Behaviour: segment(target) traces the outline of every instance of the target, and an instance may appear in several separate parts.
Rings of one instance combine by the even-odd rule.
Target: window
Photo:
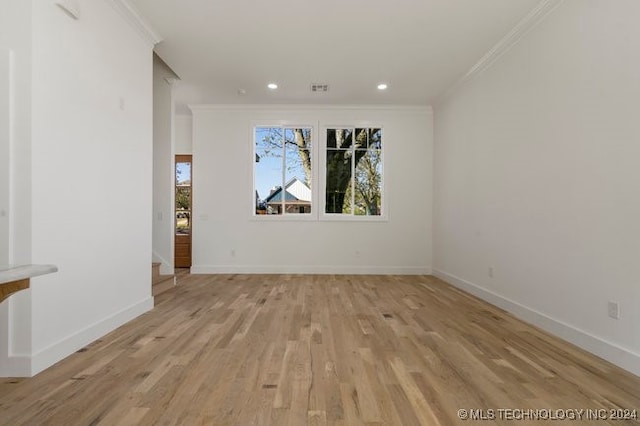
[[[255,158],[254,173],[255,215],[310,215],[312,211],[312,184],[313,178],[312,155],[312,127],[271,127],[254,127],[254,152]]]
[[[368,216],[382,216],[383,179],[382,128],[327,128],[326,133],[325,182],[325,213],[333,215]]]
[[[192,197],[191,174],[191,155],[177,155],[175,165],[175,232],[179,235],[186,235],[190,234],[191,228],[191,211]]]
[[[381,126],[331,126],[327,128],[320,146],[314,141],[314,126],[285,125],[258,125],[252,128],[253,140],[252,158],[254,171],[253,216],[287,217],[307,220],[360,219],[383,220],[387,218],[384,198],[383,133]],[[317,201],[320,207],[315,207]]]
[[[192,155],[175,155],[175,228],[174,263],[175,267],[191,267],[192,263],[191,252],[192,254],[191,245],[192,240],[191,236],[192,218],[193,193],[192,172]]]

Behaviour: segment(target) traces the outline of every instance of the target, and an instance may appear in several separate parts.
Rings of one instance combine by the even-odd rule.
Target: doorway
[[[174,216],[175,224],[175,237],[174,264],[176,268],[189,268],[192,264],[192,204],[193,200],[192,181],[192,155],[175,155],[175,212]]]

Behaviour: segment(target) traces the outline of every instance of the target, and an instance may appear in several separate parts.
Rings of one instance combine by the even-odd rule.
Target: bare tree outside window
[[[320,195],[325,198],[325,213],[358,216],[382,216],[383,163],[382,148],[382,128],[353,128],[328,128],[326,134],[325,193]],[[312,148],[312,129],[300,127],[277,127],[256,127],[254,131],[255,157],[255,180],[256,214],[311,214],[312,187],[313,183]]]
[[[359,128],[351,129],[344,128],[340,129],[327,129],[325,213],[342,214],[364,216],[381,216],[382,188],[382,131],[378,128]]]
[[[311,138],[312,128],[266,127],[257,127],[254,133],[255,153],[255,169],[256,214],[310,214],[312,198],[311,187],[312,183]]]

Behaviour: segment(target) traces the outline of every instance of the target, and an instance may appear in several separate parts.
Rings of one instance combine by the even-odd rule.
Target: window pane
[[[368,147],[368,130],[370,129],[358,128],[360,129],[355,129],[355,148],[358,149],[362,149],[366,150]]]
[[[176,211],[181,210],[191,210],[191,187],[177,187],[176,190],[175,202],[176,206]]]
[[[311,214],[311,192],[312,170],[311,144],[312,128],[307,128],[260,127],[255,129],[254,139],[255,147],[255,183],[256,214]]]
[[[382,149],[382,130],[378,128],[373,128],[375,129],[369,129],[369,147],[373,149]]]
[[[178,186],[191,185],[191,162],[177,162],[176,165],[176,185]]]
[[[365,155],[360,158],[356,167],[355,176],[355,199],[354,214],[359,215],[377,216],[381,214],[382,182],[382,161],[381,150],[369,149]]]
[[[190,233],[190,229],[191,211],[176,211],[176,234],[184,235],[188,235]]]
[[[181,187],[176,187],[175,203],[176,207],[175,228],[177,234],[190,234],[191,204],[191,187],[187,186],[183,186]]]
[[[255,180],[256,214],[282,214],[282,205],[281,191],[283,176],[283,137],[282,130],[278,128],[256,128],[255,135]]]
[[[351,149],[353,142],[353,129],[327,129],[327,149]]]
[[[311,182],[312,175],[311,156],[311,152],[306,149],[300,149],[297,145],[287,144],[285,153],[286,161],[285,186],[285,213],[301,214],[311,214],[311,203],[312,199]]]
[[[326,180],[325,213],[350,213],[350,211],[344,211],[345,207],[350,205],[350,203],[344,204],[347,197],[347,192],[350,187],[350,183],[352,171],[352,151],[348,151],[332,149],[328,149],[326,156]]]
[[[365,216],[380,216],[382,203],[382,130],[378,128],[361,128],[327,129],[326,175],[325,212],[332,213]]]

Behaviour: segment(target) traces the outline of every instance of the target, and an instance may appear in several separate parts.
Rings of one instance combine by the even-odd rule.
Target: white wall
[[[32,13],[31,1],[19,0],[0,0],[0,49],[11,50],[11,81],[9,145],[9,176],[8,180],[9,204],[7,223],[9,238],[7,248],[8,263],[25,264],[31,261],[31,109]],[[27,357],[15,355],[14,347],[30,354],[31,346],[31,301],[29,291],[21,291],[0,304],[0,375],[16,375],[30,370],[30,361]]]
[[[434,266],[436,274],[640,375],[640,166],[640,129],[638,118],[640,91],[640,25],[640,1],[566,0],[558,9],[485,72],[456,90],[450,97],[435,107],[435,155]],[[621,316],[618,321],[607,316],[607,301],[620,302]]]
[[[192,138],[193,130],[192,132],[193,121],[191,115],[177,115],[174,117],[175,131],[175,154],[192,154]]]
[[[32,10],[31,1],[19,0],[0,0],[0,49],[11,51],[11,94],[10,103],[11,107],[9,153],[9,208],[7,217],[9,238],[8,247],[8,263],[29,263],[31,259],[31,198],[30,194],[31,182],[31,85],[32,39],[31,35],[32,23]]]
[[[229,272],[379,273],[427,273],[431,271],[432,151],[432,118],[430,109],[324,108],[285,107],[247,108],[204,107],[194,108],[193,146],[194,162],[193,176],[194,206],[193,245],[193,273]],[[306,221],[268,222],[255,220],[252,215],[253,199],[252,168],[253,164],[252,120],[284,120],[313,124],[319,122],[329,125],[345,125],[362,122],[380,124],[384,126],[385,164],[389,217],[388,222],[348,222]]]
[[[5,265],[9,264],[9,242],[10,238],[9,227],[10,175],[10,117],[11,111],[10,106],[11,84],[11,62],[12,52],[7,48],[0,46],[0,265]]]
[[[59,267],[58,273],[33,279],[31,289],[12,296],[12,316],[27,313],[27,330],[13,329],[9,357],[27,361],[25,375],[34,374],[152,307],[150,271],[151,256],[152,128],[152,47],[104,0],[81,1],[81,20],[72,20],[49,0],[33,2],[26,14],[9,14],[11,20],[27,16],[24,21],[33,22],[16,40],[16,65],[21,71],[26,60],[22,46],[32,40],[31,54],[33,71],[21,76],[32,81],[17,82],[16,103],[21,95],[31,93],[31,121],[20,104],[15,106],[21,121],[31,124],[17,126],[16,158],[12,163],[20,174],[28,170],[31,193],[15,190],[16,210],[28,210],[30,199],[32,212],[23,219],[30,222],[32,237],[23,242],[25,235],[17,226],[16,263],[22,263],[30,256],[34,263],[52,263]],[[22,152],[31,152],[30,166],[22,169],[25,156]],[[17,327],[26,325],[12,317],[9,322]],[[12,5],[27,2],[15,0]]]
[[[154,54],[153,67],[153,261],[161,263],[160,273],[169,275],[174,273],[174,230],[173,225],[174,175],[173,171],[174,163],[174,119],[173,82],[176,77],[175,73],[158,57]]]

